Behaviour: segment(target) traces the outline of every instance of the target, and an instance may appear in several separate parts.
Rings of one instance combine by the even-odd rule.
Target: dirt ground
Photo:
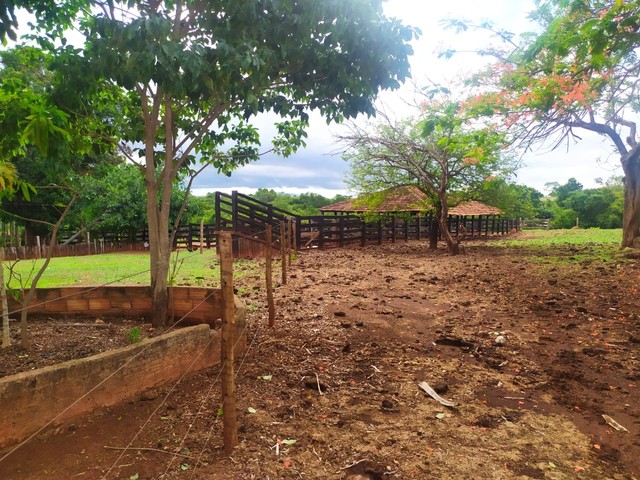
[[[248,352],[236,363],[240,445],[229,458],[223,451],[218,368],[192,375],[180,382],[39,436],[5,457],[9,451],[0,452],[0,480],[45,479],[352,479],[640,479],[640,309],[638,260],[625,258],[584,260],[583,253],[599,253],[597,245],[552,247],[540,251],[534,260],[521,248],[504,249],[488,244],[467,244],[465,254],[452,258],[442,250],[433,253],[422,241],[351,249],[302,252],[293,265],[287,285],[276,288],[277,329],[267,328],[263,287],[244,280],[237,287],[249,309]],[[456,406],[446,408],[418,387],[423,381]],[[603,415],[618,422],[626,431],[609,426]]]

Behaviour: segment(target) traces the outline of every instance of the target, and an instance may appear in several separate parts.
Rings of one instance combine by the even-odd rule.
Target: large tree
[[[471,82],[481,92],[469,100],[469,105],[489,115],[501,114],[515,136],[526,148],[545,141],[555,147],[580,140],[580,130],[594,132],[610,142],[612,152],[617,153],[625,176],[624,183],[623,246],[640,247],[640,148],[637,131],[640,64],[637,53],[640,42],[640,1],[600,0],[540,0],[532,17],[543,28],[540,34],[524,36],[521,42],[513,44],[510,52],[491,52],[500,59]],[[502,38],[512,41],[514,37],[501,31]],[[469,28],[467,24],[454,22],[458,28]]]
[[[382,115],[380,121],[370,129],[352,126],[350,133],[342,135],[340,139],[346,147],[345,159],[351,163],[350,181],[351,187],[360,192],[371,193],[390,187],[405,185],[415,185],[430,197],[437,212],[440,230],[452,254],[458,254],[460,239],[452,236],[447,228],[448,209],[452,193],[456,191],[467,193],[479,190],[484,182],[512,171],[513,164],[504,154],[505,138],[503,134],[487,126],[477,124],[475,120],[466,116],[459,103],[449,99],[439,99],[422,103],[420,117],[396,121]]]
[[[260,112],[272,111],[282,117],[274,147],[279,153],[290,154],[303,143],[308,109],[318,109],[328,121],[338,121],[363,113],[374,114],[373,102],[380,89],[396,88],[408,75],[409,43],[417,32],[383,15],[380,0],[148,0],[92,2],[94,14],[85,14],[80,25],[86,41],[81,51],[68,46],[58,49],[59,71],[66,79],[66,88],[57,93],[71,111],[82,110],[88,95],[99,96],[104,88],[116,85],[128,95],[120,110],[128,123],[113,140],[121,145],[123,153],[143,168],[148,195],[146,211],[150,235],[151,280],[154,302],[154,322],[158,325],[167,319],[167,278],[171,245],[169,219],[172,185],[184,170],[195,172],[195,160],[212,165],[224,174],[258,157],[259,133],[247,121]]]

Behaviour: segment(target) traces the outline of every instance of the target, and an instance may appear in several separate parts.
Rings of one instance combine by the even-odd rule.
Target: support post
[[[393,214],[391,218],[392,226],[392,243],[396,243],[396,237],[397,233],[396,228],[396,216],[394,215]]]
[[[267,298],[268,309],[269,327],[273,328],[275,325],[275,309],[273,295],[272,272],[272,225],[266,225],[265,239],[266,245],[265,256],[266,264],[265,275]]]
[[[288,219],[286,226],[287,230],[287,262],[289,267],[291,267],[292,262],[293,240],[293,235],[294,233],[292,220]]]
[[[229,456],[238,444],[237,419],[235,392],[234,363],[235,329],[234,321],[235,309],[233,279],[233,263],[232,240],[231,232],[218,232],[218,250],[220,257],[220,276],[223,306],[222,319],[221,342],[222,388],[223,430],[223,440],[225,453]]]
[[[282,275],[282,285],[286,285],[287,279],[287,272],[286,249],[287,237],[286,233],[285,222],[281,220],[280,225],[280,243]]]
[[[291,221],[291,236],[293,249],[293,253],[296,257],[297,259],[297,251],[298,247],[297,236],[298,238],[297,231],[297,223],[298,225],[297,219]]]
[[[200,250],[200,254],[203,254],[203,250],[204,246],[203,247],[204,239],[204,218],[202,218],[200,224],[200,235],[199,242]]]

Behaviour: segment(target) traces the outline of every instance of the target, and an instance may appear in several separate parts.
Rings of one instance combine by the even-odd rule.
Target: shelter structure
[[[339,202],[320,208],[322,215],[331,214],[336,215],[372,213],[383,214],[395,214],[404,213],[417,214],[432,211],[433,207],[429,197],[417,187],[410,185],[395,187],[354,199],[347,200]]]
[[[449,230],[457,234],[461,234],[463,229],[465,234],[469,234],[471,237],[483,235],[488,235],[490,231],[494,231],[496,222],[503,213],[500,209],[488,205],[478,201],[473,200],[460,203],[455,207],[449,209],[449,216],[448,220],[449,226]]]

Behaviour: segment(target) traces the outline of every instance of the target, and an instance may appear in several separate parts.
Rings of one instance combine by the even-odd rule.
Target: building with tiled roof
[[[378,213],[424,212],[432,210],[431,202],[426,194],[414,186],[409,185],[389,189],[352,200],[347,200],[336,203],[320,208],[322,214],[329,213],[339,214],[373,212]]]
[[[449,209],[449,215],[464,216],[486,216],[501,215],[504,213],[499,209],[474,200],[461,203],[455,207]]]

